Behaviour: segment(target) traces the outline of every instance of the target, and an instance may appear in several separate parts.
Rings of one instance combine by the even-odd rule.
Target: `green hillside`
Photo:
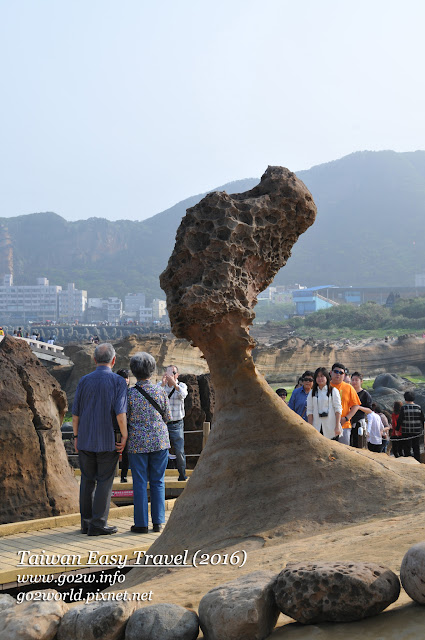
[[[415,273],[425,272],[425,238],[423,232],[425,216],[425,151],[402,153],[384,152],[360,152],[297,173],[311,191],[318,208],[316,223],[300,238],[286,267],[276,276],[275,284],[301,283],[310,286],[326,283],[338,285],[371,286],[412,285]],[[78,288],[88,289],[89,296],[123,296],[128,292],[144,291],[150,297],[163,296],[157,277],[165,267],[173,247],[176,230],[187,208],[196,204],[205,194],[189,198],[146,220],[139,222],[121,220],[113,222],[98,218],[69,223],[55,213],[38,213],[12,218],[0,218],[0,274],[8,271],[12,259],[16,284],[32,284],[37,276],[45,276],[54,284],[65,285],[73,280]],[[257,183],[258,179],[248,179],[230,183],[216,189],[234,193],[246,191]]]

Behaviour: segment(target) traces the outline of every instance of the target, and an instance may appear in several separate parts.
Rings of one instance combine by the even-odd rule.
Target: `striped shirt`
[[[168,397],[172,416],[171,421],[176,421],[181,420],[185,417],[184,401],[188,394],[188,390],[186,384],[182,382],[178,382],[178,388],[166,386],[160,388],[164,389]],[[172,394],[170,398],[171,392]]]
[[[401,409],[397,423],[397,428],[402,430],[402,436],[407,437],[417,435],[422,433],[424,428],[424,415],[420,406],[416,404],[404,404]]]

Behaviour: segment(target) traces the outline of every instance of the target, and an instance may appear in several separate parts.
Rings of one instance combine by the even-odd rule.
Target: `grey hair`
[[[115,356],[115,350],[113,346],[109,343],[103,343],[98,345],[95,349],[94,354],[94,358],[97,364],[110,364]]]
[[[130,364],[130,368],[134,376],[139,380],[147,379],[151,377],[156,368],[156,364],[155,360],[152,355],[146,352],[138,352],[131,357]]]

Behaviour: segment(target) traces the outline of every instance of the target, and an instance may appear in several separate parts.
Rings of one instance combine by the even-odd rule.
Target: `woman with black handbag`
[[[147,481],[150,485],[151,513],[154,532],[160,532],[165,521],[165,470],[167,466],[170,445],[167,424],[171,419],[168,397],[161,387],[151,383],[149,379],[155,371],[156,364],[154,358],[146,352],[138,352],[130,359],[130,368],[137,381],[136,385],[128,390],[128,400],[127,419],[129,435],[128,442],[128,450],[130,467],[132,472],[134,499],[134,524],[131,528],[132,533],[148,533],[148,510]]]

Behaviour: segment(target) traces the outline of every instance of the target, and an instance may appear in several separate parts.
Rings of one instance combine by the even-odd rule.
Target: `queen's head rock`
[[[279,269],[287,263],[293,245],[301,234],[313,223],[316,215],[316,207],[309,191],[293,172],[281,167],[268,167],[257,186],[246,193],[229,195],[225,192],[210,193],[194,207],[188,210],[177,232],[175,247],[165,271],[161,274],[160,283],[167,296],[167,306],[174,334],[197,343],[198,335],[196,329],[201,325],[205,330],[233,314],[244,324],[252,323],[258,293],[268,286]]]
[[[243,571],[249,571],[256,548],[265,548],[274,541],[297,538],[391,513],[407,513],[412,492],[424,499],[425,470],[421,464],[400,473],[400,467],[386,456],[352,448],[324,437],[285,404],[274,392],[256,368],[252,356],[253,341],[248,333],[258,293],[268,285],[279,268],[284,265],[296,240],[314,221],[316,210],[311,194],[288,169],[269,167],[257,188],[239,195],[212,194],[188,211],[178,230],[175,248],[160,282],[167,295],[168,312],[175,334],[189,340],[201,350],[208,364],[215,393],[215,406],[210,436],[186,488],[177,501],[163,532],[150,549],[151,554],[178,553],[184,548],[192,555],[215,550],[248,550]],[[135,588],[147,578],[137,568],[128,574],[125,585]],[[213,583],[218,568],[212,565],[209,575]],[[195,586],[197,578],[196,568],[193,578]]]

